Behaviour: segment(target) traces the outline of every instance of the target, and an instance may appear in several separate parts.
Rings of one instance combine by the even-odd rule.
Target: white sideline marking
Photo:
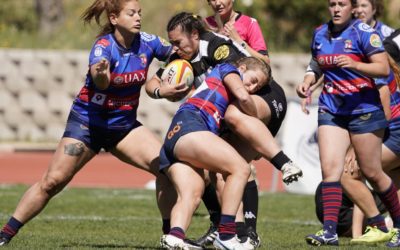
[[[41,215],[37,217],[36,216],[35,220],[44,220],[57,221],[61,220],[68,221],[84,221],[82,220],[91,221],[139,221],[137,220],[144,221],[149,220],[160,221],[159,216],[151,217],[138,216],[116,217],[93,216],[87,216],[65,215],[57,215],[53,216],[49,215]],[[1,213],[0,214],[0,219],[7,219],[11,216]]]

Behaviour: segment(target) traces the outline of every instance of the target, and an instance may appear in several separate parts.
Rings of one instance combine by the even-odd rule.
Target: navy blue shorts
[[[134,125],[128,129],[123,129],[113,130],[86,124],[81,120],[72,112],[69,115],[63,137],[67,137],[76,139],[83,142],[85,145],[96,153],[98,153],[103,148],[108,151],[116,146],[129,132],[138,127],[143,125],[140,122],[136,121]]]
[[[388,128],[385,130],[385,134],[383,140],[383,144],[387,147],[394,153],[398,156],[400,156],[400,128],[398,128],[392,129]]]
[[[389,122],[386,120],[384,112],[381,110],[379,110],[368,113],[357,115],[335,115],[325,111],[320,110],[318,114],[318,126],[324,125],[328,125],[337,126],[345,129],[352,133],[357,134],[368,133],[382,129],[386,128]]]
[[[207,125],[200,115],[200,113],[193,110],[182,110],[175,115],[168,130],[167,134],[165,138],[164,143],[160,151],[160,169],[161,173],[165,168],[167,168],[173,164],[173,163],[178,161],[174,155],[174,148],[179,138],[189,133],[199,131],[209,131]]]

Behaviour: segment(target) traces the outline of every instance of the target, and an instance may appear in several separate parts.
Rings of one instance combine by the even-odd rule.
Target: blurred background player
[[[107,23],[102,26],[102,30],[94,44],[89,57],[89,69],[85,83],[73,103],[63,137],[59,143],[51,163],[40,181],[31,186],[22,197],[14,213],[0,233],[0,245],[5,245],[16,235],[21,227],[41,212],[50,200],[66,186],[80,169],[97,154],[102,148],[108,151],[121,160],[133,166],[140,168],[157,176],[157,198],[162,214],[168,214],[177,197],[167,197],[164,192],[168,188],[173,195],[174,190],[167,178],[158,172],[160,143],[154,134],[137,120],[137,111],[141,86],[146,82],[146,73],[154,57],[160,60],[165,60],[170,56],[172,49],[170,45],[157,36],[141,32],[141,8],[138,0],[97,0],[83,13],[82,17],[85,23],[90,23],[94,18],[100,26],[100,16],[104,13],[107,17]],[[169,93],[175,92],[179,94],[181,90],[177,90],[172,86]]]
[[[392,33],[393,33],[394,29],[385,24],[378,20],[378,19],[382,14],[384,9],[382,0],[357,0],[357,4],[356,11],[355,13],[357,17],[370,26],[376,30],[383,40],[387,37]]]

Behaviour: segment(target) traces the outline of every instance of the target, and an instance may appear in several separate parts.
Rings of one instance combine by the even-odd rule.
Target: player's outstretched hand
[[[102,58],[100,62],[97,63],[96,68],[95,68],[98,75],[107,75],[109,68],[109,62],[104,58]]]

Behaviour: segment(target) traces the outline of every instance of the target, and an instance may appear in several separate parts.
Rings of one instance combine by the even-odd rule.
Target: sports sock
[[[324,231],[327,231],[332,234],[336,234],[337,225],[338,221],[339,210],[341,205],[342,197],[342,188],[340,182],[322,182],[322,190],[323,212],[323,222],[324,220],[323,227]]]
[[[16,219],[13,217],[11,217],[7,223],[3,228],[0,233],[2,236],[10,240],[17,234],[19,230],[24,224],[20,222]]]
[[[185,233],[183,229],[179,227],[174,227],[170,230],[169,234],[181,239],[185,239]]]
[[[213,225],[217,226],[220,220],[221,214],[221,208],[219,203],[214,185],[210,184],[205,188],[202,198],[202,199],[208,211],[210,216],[210,220],[213,224]]]
[[[396,228],[400,228],[400,207],[399,200],[397,194],[397,189],[393,183],[394,182],[392,182],[388,189],[385,191],[381,193],[377,192],[377,194],[386,207],[393,221],[393,226]]]
[[[388,230],[385,223],[384,217],[380,214],[379,214],[375,216],[367,219],[367,224],[372,227],[376,227],[387,234]]]
[[[270,162],[271,162],[274,167],[279,170],[281,170],[284,164],[291,161],[288,156],[283,153],[283,151],[281,151],[273,157]]]
[[[234,237],[236,233],[235,220],[235,215],[227,215],[221,214],[221,220],[218,227],[219,238],[224,241],[227,240],[228,240]]]
[[[235,223],[236,225],[236,234],[240,241],[240,242],[244,242],[247,238],[248,237],[247,234],[246,226],[244,222],[237,222]]]
[[[243,207],[245,222],[247,228],[251,227],[256,231],[257,222],[258,210],[258,201],[259,201],[257,184],[255,180],[254,180],[252,181],[251,181],[246,184],[244,192],[242,202],[243,200]]]
[[[168,234],[170,231],[170,219],[163,219],[162,222],[162,228],[163,234]]]

